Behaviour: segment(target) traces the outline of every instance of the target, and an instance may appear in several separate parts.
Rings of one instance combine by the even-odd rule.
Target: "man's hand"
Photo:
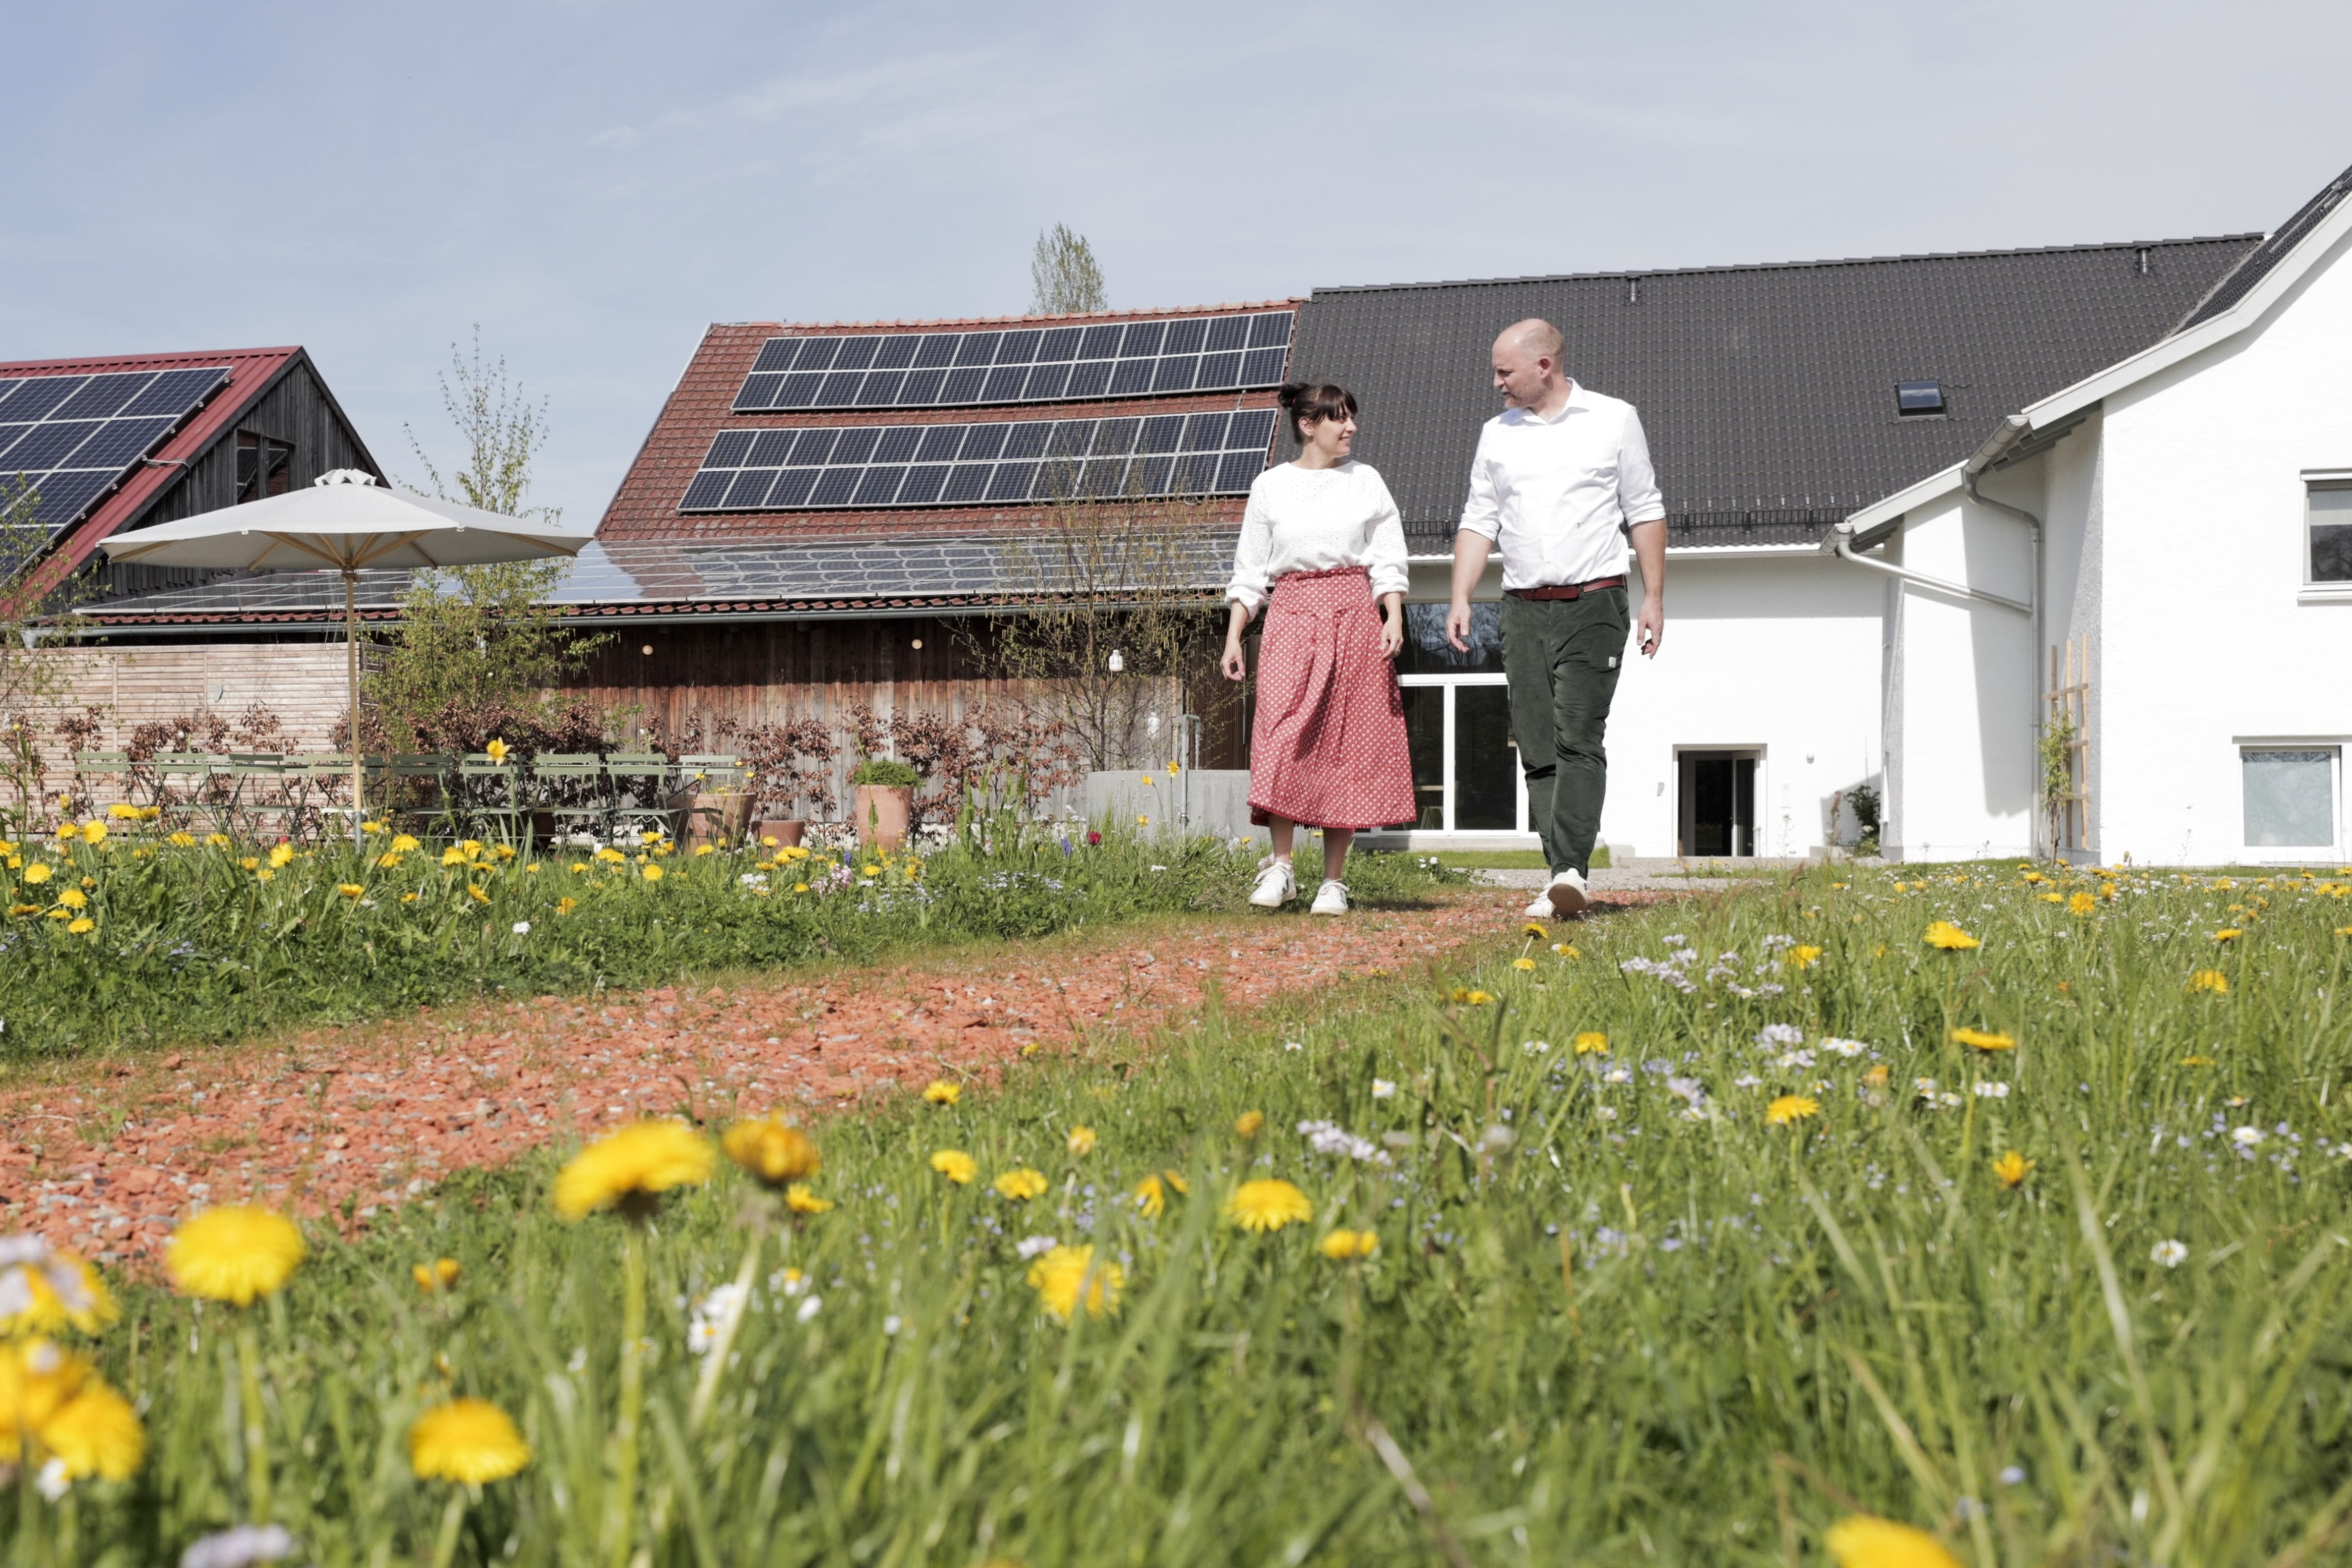
[[[1484,535],[1466,530],[1457,531],[1454,542],[1450,605],[1445,626],[1446,641],[1456,651],[1469,651],[1467,639],[1471,629],[1470,599],[1485,572],[1494,543]]]
[[[1654,658],[1662,640],[1664,618],[1662,597],[1655,595],[1645,595],[1637,619],[1637,643],[1640,652],[1645,657]]]
[[[1654,658],[1662,641],[1664,622],[1663,596],[1665,570],[1666,523],[1663,517],[1633,524],[1628,531],[1642,581],[1643,597],[1637,621],[1637,644],[1643,656]]]

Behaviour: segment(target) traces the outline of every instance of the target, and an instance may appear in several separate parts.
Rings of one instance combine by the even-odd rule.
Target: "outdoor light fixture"
[[[923,639],[918,637],[911,639],[910,646],[912,649],[920,650],[923,647]]]
[[[650,657],[654,651],[652,645],[642,645],[641,653],[644,656]]]
[[[1107,667],[1110,673],[1117,674],[1123,672],[1124,667],[1123,656],[1121,650],[1114,649],[1108,657]]]

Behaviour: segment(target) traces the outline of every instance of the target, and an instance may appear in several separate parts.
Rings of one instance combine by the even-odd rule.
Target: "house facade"
[[[2352,174],[2347,171],[2254,249],[2155,344],[2012,412],[1969,457],[1861,510],[1823,542],[1882,586],[1887,839],[1891,851],[1919,860],[2049,848],[2099,862],[2312,864],[2352,859],[2342,758],[2352,733],[2352,394],[2343,375],[2352,342]],[[2045,791],[2042,742],[2059,734],[2065,788]]]

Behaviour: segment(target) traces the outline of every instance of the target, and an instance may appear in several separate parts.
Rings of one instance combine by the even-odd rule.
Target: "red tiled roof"
[[[657,619],[741,616],[747,615],[825,616],[982,608],[1008,609],[1066,600],[1064,595],[963,595],[659,600],[619,605],[580,605],[554,606],[557,615],[585,619],[614,618]],[[168,616],[113,613],[101,606],[81,616],[96,624],[163,632],[194,626],[254,626],[342,625],[343,612],[328,607],[281,611],[231,611],[175,614]],[[395,607],[360,608],[356,618],[368,623],[395,623],[402,613]],[[1197,596],[1204,603],[1221,602],[1217,590],[1201,590]]]
[[[967,408],[734,414],[732,403],[768,338],[787,333],[818,335],[887,329],[953,330],[998,326],[1009,321],[1074,323],[1181,317],[1256,309],[1297,309],[1301,301],[1286,300],[1243,306],[1229,305],[1062,316],[804,325],[777,322],[716,323],[710,326],[604,515],[598,535],[613,540],[729,541],[871,537],[879,532],[991,531],[1034,526],[1037,510],[978,507],[903,508],[853,512],[824,511],[681,515],[677,506],[716,434],[730,428],[772,429],[849,425],[964,423],[1038,418],[1044,405]],[[1128,398],[1051,404],[1052,418],[1076,418],[1226,407],[1274,407],[1273,393],[1215,392],[1154,398]],[[1231,516],[1237,519],[1242,502],[1234,497]]]
[[[55,549],[37,574],[36,586],[44,587],[79,566],[103,540],[135,521],[179,476],[173,459],[192,460],[205,449],[304,353],[299,345],[272,348],[93,357],[0,363],[0,377],[39,377],[226,365],[229,381],[145,462],[133,470]]]

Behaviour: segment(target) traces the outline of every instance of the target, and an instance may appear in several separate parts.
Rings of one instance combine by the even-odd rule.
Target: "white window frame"
[[[2271,865],[2303,865],[2330,859],[2341,862],[2347,858],[2345,755],[2352,738],[2334,736],[2308,738],[2242,738],[2233,745],[2240,817],[2240,856],[2249,862]],[[2331,753],[2330,776],[2333,842],[2323,846],[2252,845],[2244,817],[2244,764],[2249,752],[2324,751]]]
[[[1513,766],[1515,800],[1514,816],[1516,826],[1510,829],[1459,829],[1455,826],[1457,801],[1455,689],[1465,687],[1507,687],[1508,677],[1500,673],[1454,673],[1401,674],[1398,678],[1401,688],[1443,688],[1443,754],[1444,761],[1442,802],[1442,828],[1417,830],[1424,832],[1530,833],[1525,767],[1517,763]]]
[[[2352,600],[2352,581],[2319,581],[2312,575],[2312,530],[2315,513],[2311,502],[2315,491],[2352,489],[2352,468],[2330,468],[2301,470],[2305,501],[2301,523],[2297,531],[2299,601],[2306,603]]]

